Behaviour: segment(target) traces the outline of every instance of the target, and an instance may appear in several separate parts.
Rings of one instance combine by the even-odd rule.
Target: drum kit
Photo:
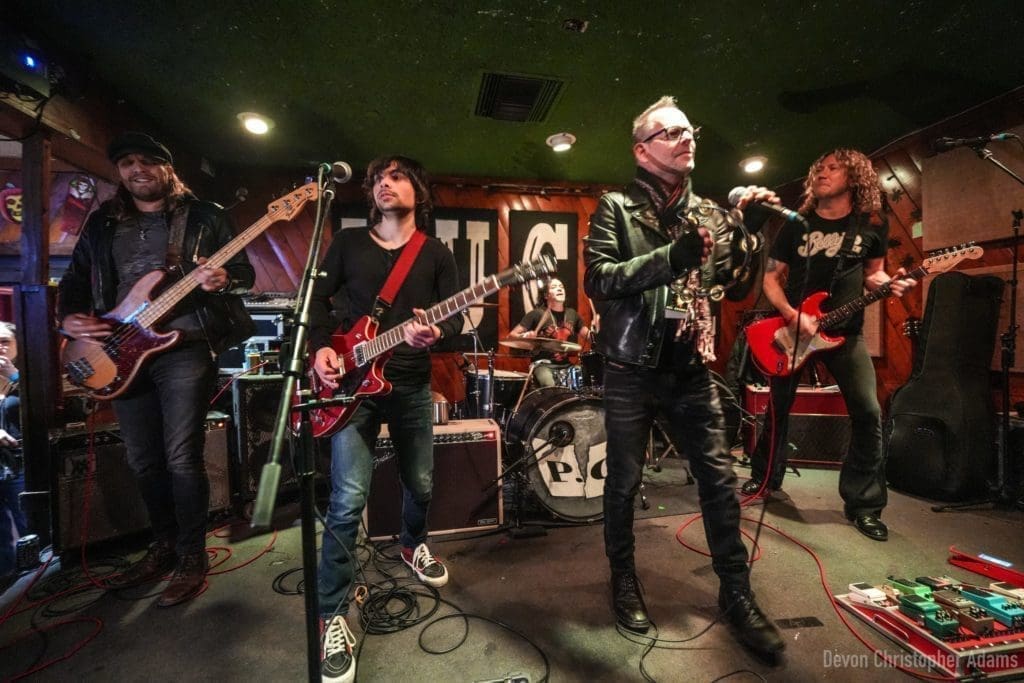
[[[551,366],[556,386],[538,387],[534,377],[536,369],[549,361],[534,361],[527,372],[494,369],[494,353],[473,355],[488,357],[489,368],[478,368],[472,363],[463,370],[466,388],[466,412],[468,417],[493,418],[501,425],[504,436],[504,469],[495,483],[509,481],[515,486],[518,513],[523,485],[528,485],[541,505],[555,516],[566,521],[584,523],[599,520],[603,514],[603,491],[606,472],[606,438],[603,404],[603,357],[594,352],[580,353],[580,365]],[[508,339],[498,343],[508,348],[556,353],[578,353],[583,349],[579,344],[541,337]]]

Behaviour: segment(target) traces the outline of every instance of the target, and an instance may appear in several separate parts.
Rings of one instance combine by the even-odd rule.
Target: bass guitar
[[[104,339],[69,339],[62,352],[62,362],[70,382],[84,389],[93,398],[99,400],[115,399],[126,391],[147,359],[176,345],[181,335],[180,331],[159,332],[153,327],[199,284],[196,270],[190,271],[154,299],[151,295],[168,274],[161,269],[145,274],[132,288],[122,302],[101,318],[112,322],[112,332]],[[237,236],[207,259],[207,265],[216,268],[222,266],[273,223],[294,218],[308,202],[316,200],[319,194],[318,184],[309,183],[270,203],[266,215]]]
[[[390,393],[392,386],[384,377],[383,370],[395,347],[404,342],[404,327],[413,322],[431,325],[454,316],[475,303],[507,286],[518,285],[556,273],[557,264],[551,255],[544,255],[526,264],[520,264],[485,279],[426,310],[422,318],[408,320],[378,335],[378,321],[370,316],[361,317],[348,331],[333,333],[331,344],[339,359],[339,369],[342,375],[337,390],[324,386],[313,368],[314,359],[310,359],[309,375],[313,395],[319,399],[348,396],[357,400],[344,405],[331,405],[309,411],[314,437],[329,436],[342,428],[354,413],[361,399]],[[300,416],[293,413],[293,427],[298,429]],[[297,395],[292,402],[300,402]]]
[[[823,305],[828,296],[827,292],[817,292],[807,297],[800,306],[801,315],[818,318],[819,330],[811,337],[801,336],[798,345],[794,339],[794,331],[781,316],[774,316],[750,323],[745,329],[747,340],[754,363],[765,375],[773,377],[786,377],[799,370],[814,353],[837,347],[844,343],[846,337],[829,335],[827,331],[873,303],[891,295],[891,287],[888,283],[833,310],[823,311]],[[924,260],[919,267],[907,273],[906,277],[919,279],[926,274],[946,272],[964,260],[981,258],[983,250],[971,243],[943,252]]]

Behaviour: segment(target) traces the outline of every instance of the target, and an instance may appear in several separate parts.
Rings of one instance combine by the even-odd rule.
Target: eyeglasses
[[[701,127],[688,127],[672,126],[674,127],[663,128],[650,135],[640,142],[647,143],[662,135],[666,141],[673,144],[679,141],[685,133],[689,133],[694,141],[699,140],[701,133]]]

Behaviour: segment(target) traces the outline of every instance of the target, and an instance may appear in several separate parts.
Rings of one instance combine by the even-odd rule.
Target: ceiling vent
[[[523,75],[511,74],[484,73],[475,111],[476,115],[506,121],[529,122],[540,122],[545,120],[561,90],[564,81]]]

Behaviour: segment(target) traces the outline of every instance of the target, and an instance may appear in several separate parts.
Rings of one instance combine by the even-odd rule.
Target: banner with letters
[[[453,252],[458,269],[460,290],[498,272],[497,250],[498,213],[492,209],[454,208],[436,207],[432,213],[433,222],[427,233],[440,240]],[[462,336],[444,340],[435,347],[434,351],[474,351],[474,339],[470,333],[475,326],[480,336],[480,352],[497,346],[497,306],[475,306],[466,310]],[[334,214],[333,231],[356,227],[366,227],[368,220],[368,210],[365,204],[342,204]],[[497,304],[497,295],[484,303]]]
[[[566,294],[566,305],[579,311],[577,285],[578,245],[578,214],[572,213],[529,211],[509,211],[509,225],[510,263],[532,260],[547,252],[558,261],[558,279],[564,283]],[[535,281],[510,292],[510,328],[516,326],[529,311],[541,304],[538,290],[541,283]]]

